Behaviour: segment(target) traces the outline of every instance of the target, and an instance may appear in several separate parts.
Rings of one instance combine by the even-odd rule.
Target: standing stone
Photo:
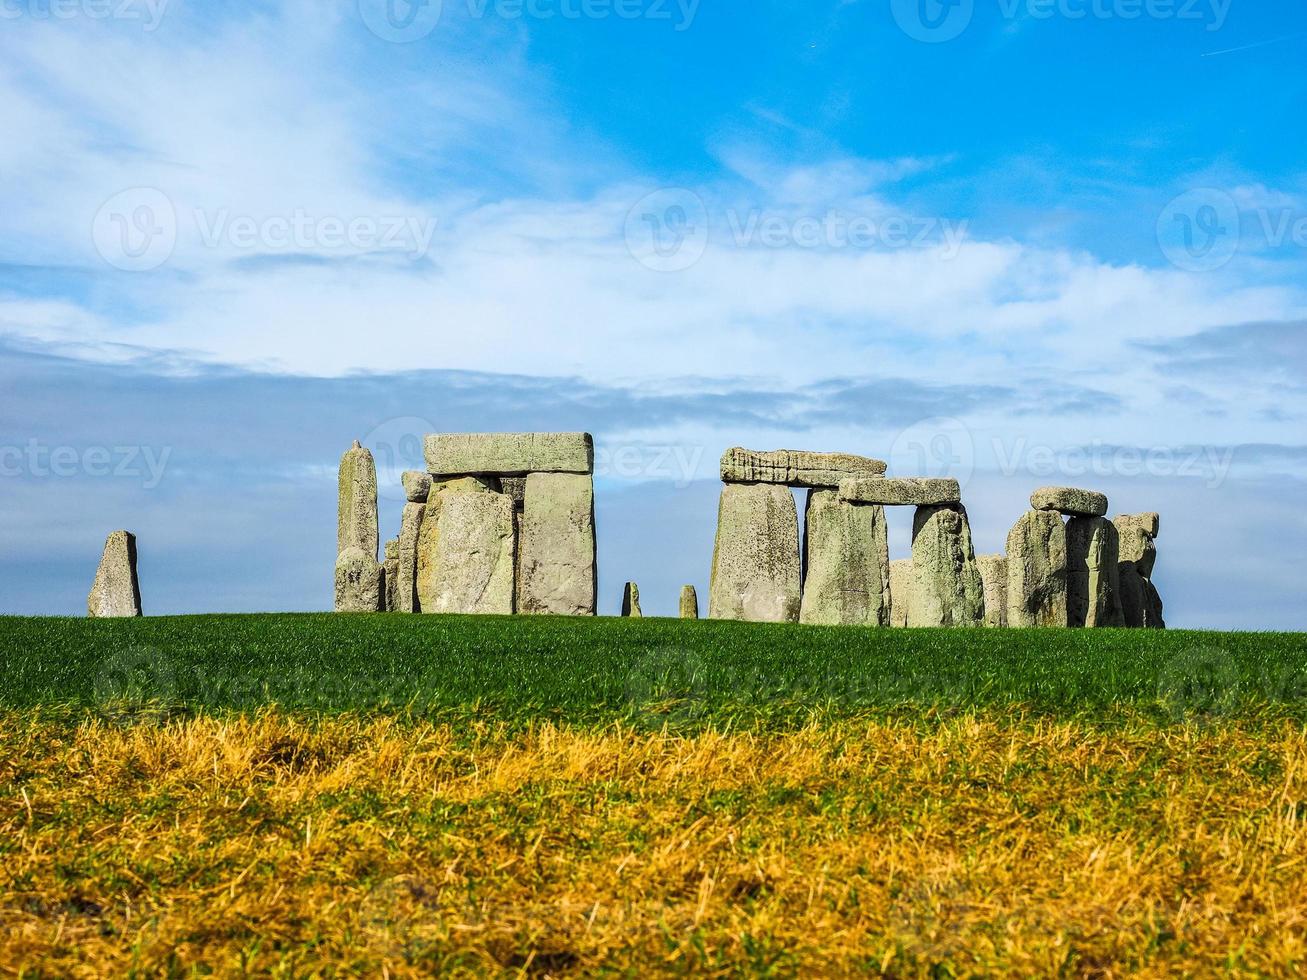
[[[799,619],[801,583],[797,515],[793,494],[787,487],[776,484],[729,484],[724,485],[721,495],[710,586],[709,618],[763,622],[795,622]]]
[[[1119,627],[1124,625],[1119,574],[1119,535],[1115,524],[1101,517],[1074,516],[1066,523],[1067,559],[1067,593],[1068,625],[1072,627]]]
[[[912,546],[912,583],[908,622],[910,626],[978,626],[984,622],[984,590],[973,547],[966,511],[960,504],[917,507],[914,518]]]
[[[488,477],[462,477],[433,481],[421,522],[417,540],[416,574],[415,578],[418,608],[424,613],[437,611],[438,586],[436,578],[440,564],[440,518],[444,502],[451,496],[466,493],[498,493],[499,485],[496,479]]]
[[[384,581],[385,589],[384,593],[385,597],[384,611],[398,611],[398,591],[399,543],[396,538],[386,542],[384,554],[385,558],[383,564],[385,575]]]
[[[597,572],[593,480],[588,474],[532,473],[527,478],[520,541],[520,578],[517,607],[520,613],[589,616],[596,614]]]
[[[375,563],[378,552],[377,479],[373,455],[356,440],[350,450],[343,454],[339,468],[338,491],[338,554],[355,547],[371,556]]]
[[[1012,528],[1007,539],[1008,582],[1007,590],[1008,625],[1014,627],[1065,627],[1068,623],[1067,598],[1067,547],[1066,530],[1060,513],[1046,510],[1032,510],[1025,513]]]
[[[627,582],[624,588],[621,615],[625,617],[638,618],[642,617],[638,585],[633,582]]]
[[[418,543],[427,504],[409,502],[404,507],[398,544],[397,579],[395,589],[396,611],[410,613],[419,611],[417,587]]]
[[[436,562],[432,578],[434,595],[431,604],[423,603],[423,612],[508,615],[513,612],[514,560],[514,527],[512,501],[503,494],[492,492],[456,492],[445,494],[440,508]]]
[[[137,571],[137,551],[135,534],[121,530],[111,533],[107,538],[88,599],[88,616],[92,618],[122,618],[143,616]]]
[[[697,591],[693,585],[685,585],[682,589],[680,598],[679,617],[683,619],[699,619],[699,613]]]
[[[1164,629],[1163,607],[1160,595],[1151,580],[1157,554],[1154,539],[1161,523],[1156,512],[1133,515],[1119,515],[1112,520],[1119,534],[1119,555],[1118,570],[1123,620],[1126,627]]]
[[[907,627],[910,619],[909,612],[913,575],[911,558],[891,561],[889,566],[890,588],[890,627]]]
[[[358,548],[351,547],[343,551],[338,557],[335,569],[335,611],[342,613],[373,613],[382,611],[384,600],[384,569],[373,556]]]
[[[841,500],[839,491],[827,489],[808,490],[803,543],[803,579],[800,620],[804,624],[887,626],[890,618],[888,541],[884,510],[882,506],[855,504]]]
[[[1007,558],[1003,555],[979,555],[976,560],[981,575],[984,593],[985,613],[984,625],[988,627],[1002,627],[1007,625]]]

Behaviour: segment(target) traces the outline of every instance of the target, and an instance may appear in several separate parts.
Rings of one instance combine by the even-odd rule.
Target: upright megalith
[[[467,476],[458,478],[433,480],[417,536],[415,584],[418,608],[424,613],[438,612],[441,604],[439,576],[442,568],[441,518],[446,502],[453,497],[465,494],[499,494],[499,481],[492,477]]]
[[[375,557],[356,547],[350,547],[339,553],[335,568],[335,610],[340,613],[375,613],[383,610],[385,598],[384,593],[384,567],[377,562]]]
[[[692,585],[684,585],[681,591],[679,609],[679,618],[686,619],[699,619],[699,611],[697,589]]]
[[[385,543],[383,567],[384,571],[384,592],[385,600],[383,606],[383,611],[393,612],[398,611],[398,591],[399,543],[398,539],[392,539]]]
[[[395,587],[396,611],[408,613],[418,612],[420,608],[417,590],[418,547],[420,534],[427,507],[424,497],[422,502],[407,502],[403,508],[397,551],[397,578]]]
[[[1007,587],[1007,625],[1014,627],[1065,627],[1068,623],[1067,598],[1067,547],[1066,530],[1060,513],[1048,510],[1032,510],[1025,513],[1012,528],[1007,539],[1008,582]]]
[[[913,583],[912,559],[898,559],[890,562],[889,569],[890,591],[890,627],[908,627],[910,618],[909,610]]]
[[[621,611],[621,617],[642,618],[639,589],[637,584],[633,582],[627,582],[624,587]]]
[[[338,517],[338,553],[356,547],[376,560],[378,551],[377,481],[375,463],[371,452],[356,441],[342,457],[339,468]]]
[[[725,451],[720,464],[721,479],[727,483],[765,483],[804,488],[837,488],[844,480],[883,475],[887,469],[884,461],[843,453],[824,453],[787,450],[760,452],[737,447]]]
[[[537,472],[528,475],[525,486],[525,504],[521,518],[518,608],[520,613],[580,616],[591,616],[596,614],[597,569],[593,477],[587,474]]]
[[[1151,579],[1157,555],[1155,540],[1161,525],[1157,513],[1132,514],[1114,517],[1113,522],[1119,534],[1118,571],[1123,621],[1127,627],[1165,629],[1162,599]]]
[[[423,612],[510,615],[514,610],[514,519],[512,501],[499,492],[457,492],[443,496],[438,522],[438,542],[432,576],[432,601],[423,603]]]
[[[884,510],[882,506],[851,503],[842,499],[839,491],[828,489],[808,490],[803,541],[803,571],[800,621],[807,624],[885,626],[889,624],[889,564],[887,534]]]
[[[142,616],[142,607],[137,570],[137,547],[135,535],[125,530],[111,532],[106,541],[87,601],[88,616],[92,618],[129,618]]]
[[[984,595],[985,614],[984,623],[985,627],[1002,627],[1007,625],[1007,560],[1004,555],[990,554],[977,556],[977,563],[981,576]]]
[[[1118,627],[1124,625],[1119,574],[1119,534],[1116,525],[1102,517],[1074,516],[1066,523],[1067,559],[1067,595],[1068,625],[1072,627]]]
[[[792,492],[785,485],[728,483],[722,488],[710,586],[708,618],[765,622],[795,622],[799,619],[801,588],[797,510]]]
[[[918,507],[914,516],[912,544],[912,580],[908,624],[915,627],[938,626],[979,626],[984,620],[984,589],[975,557],[966,509],[959,504]]]
[[[339,466],[338,489],[338,557],[335,569],[335,610],[342,612],[375,612],[384,608],[384,568],[377,560],[378,548],[377,481],[375,464],[372,454],[356,440],[351,448],[344,453]]]

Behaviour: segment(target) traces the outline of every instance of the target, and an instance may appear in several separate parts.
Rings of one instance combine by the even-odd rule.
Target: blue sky
[[[397,477],[422,430],[589,429],[598,441],[602,608],[615,611],[625,579],[640,581],[646,611],[672,613],[683,581],[706,588],[720,453],[731,445],[853,451],[888,459],[894,473],[961,477],[979,547],[996,552],[1034,486],[1068,482],[1107,490],[1115,511],[1161,511],[1158,576],[1172,626],[1305,628],[1307,363],[1307,4],[1282,0],[916,0],[734,4],[697,0],[375,0],[217,4],[170,0],[0,0],[0,378],[0,613],[79,613],[107,531],[138,531],[147,612],[328,608],[336,462],[353,438],[364,438],[382,462],[384,528],[398,524]],[[891,547],[905,554],[908,516],[895,515]]]

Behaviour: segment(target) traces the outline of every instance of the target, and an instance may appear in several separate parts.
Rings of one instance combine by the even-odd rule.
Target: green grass
[[[0,617],[0,707],[116,708],[146,704],[174,710],[252,710],[272,703],[290,709],[333,712],[406,709],[415,714],[599,723],[622,720],[661,726],[800,721],[813,717],[928,709],[947,712],[1010,705],[1037,712],[1101,715],[1120,708],[1157,713],[1160,720],[1271,712],[1307,719],[1307,634],[1115,630],[928,630],[829,628],[705,621],[483,617],[351,616],[280,614],[103,620]]]

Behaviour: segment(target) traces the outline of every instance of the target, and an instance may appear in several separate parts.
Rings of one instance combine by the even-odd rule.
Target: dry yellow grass
[[[1291,974],[1307,962],[1307,732],[1288,722],[1166,728],[1128,719],[1118,727],[984,715],[934,723],[844,722],[785,733],[672,736],[613,729],[474,730],[397,720],[311,719],[270,712],[253,718],[198,719],[124,727],[91,721],[78,725],[0,715],[0,972],[19,975],[216,974],[516,975],[709,973],[750,974],[1030,975]]]

